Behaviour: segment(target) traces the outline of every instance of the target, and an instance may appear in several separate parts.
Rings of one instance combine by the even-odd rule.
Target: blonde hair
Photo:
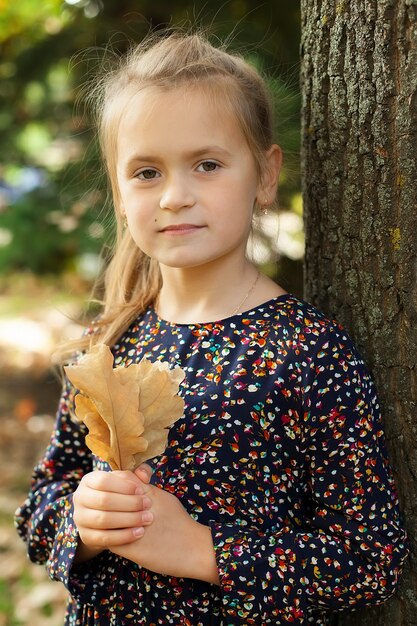
[[[260,74],[239,55],[227,52],[222,46],[216,47],[211,44],[206,36],[200,33],[189,34],[174,30],[161,34],[152,34],[118,60],[116,66],[98,79],[88,99],[93,105],[103,159],[111,187],[116,219],[116,239],[112,257],[105,272],[103,312],[93,324],[94,330],[78,342],[77,348],[85,349],[99,341],[111,345],[115,342],[138,315],[154,302],[161,287],[161,279],[158,263],[139,249],[123,225],[116,171],[118,127],[129,99],[140,90],[150,87],[160,90],[171,90],[179,87],[204,89],[210,99],[216,106],[227,107],[238,121],[255,161],[260,181],[265,164],[265,154],[273,142],[272,106],[266,85]]]

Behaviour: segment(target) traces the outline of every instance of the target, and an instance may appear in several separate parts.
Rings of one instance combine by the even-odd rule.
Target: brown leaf
[[[108,462],[113,469],[133,469],[142,462],[163,452],[167,443],[168,432],[167,427],[183,415],[184,401],[177,395],[180,382],[184,377],[184,372],[179,368],[171,370],[167,363],[151,362],[145,359],[128,367],[113,367],[113,357],[109,347],[103,344],[97,344],[74,365],[64,367],[71,383],[82,392],[76,396],[76,414],[78,419],[86,424],[89,431],[86,442],[92,452]]]
[[[78,394],[75,399],[76,414],[79,420],[85,423],[89,431],[86,437],[86,442],[91,451],[96,455],[104,459],[112,465],[114,464],[114,459],[110,457],[110,431],[106,423],[99,414],[95,405],[88,397]]]
[[[144,419],[144,426],[148,447],[145,454],[138,452],[135,456],[136,467],[146,460],[162,453],[166,449],[168,434],[167,427],[182,415],[184,410],[184,400],[177,395],[179,386],[184,377],[184,372],[180,368],[170,369],[168,363],[156,362],[151,362],[147,360],[142,360],[135,371],[139,390],[139,406]],[[126,368],[120,368],[118,374],[122,375]]]

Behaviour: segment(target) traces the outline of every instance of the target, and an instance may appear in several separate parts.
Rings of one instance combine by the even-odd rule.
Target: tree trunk
[[[417,621],[417,279],[417,0],[301,0],[302,19],[303,165],[303,187],[306,233],[305,298],[347,327],[371,369],[377,384],[384,416],[388,447],[409,535],[411,551],[397,594],[381,607],[341,615],[334,620],[338,625],[413,626]]]

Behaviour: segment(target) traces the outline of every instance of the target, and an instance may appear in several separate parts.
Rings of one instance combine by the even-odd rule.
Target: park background
[[[26,495],[32,469],[49,439],[60,390],[59,380],[50,365],[50,356],[58,341],[79,335],[83,324],[95,311],[85,306],[95,279],[102,266],[100,252],[111,242],[113,227],[106,186],[88,114],[81,101],[85,85],[96,69],[108,42],[116,52],[123,52],[131,41],[138,41],[152,28],[198,25],[245,56],[268,77],[276,111],[276,136],[286,157],[280,183],[279,213],[266,216],[258,226],[249,252],[269,275],[297,295],[302,295],[303,226],[299,168],[300,108],[299,69],[300,15],[298,2],[234,0],[205,2],[181,0],[0,0],[0,460],[0,626],[58,626],[62,624],[66,590],[58,584],[50,582],[42,568],[28,563],[23,545],[12,527],[13,512]]]

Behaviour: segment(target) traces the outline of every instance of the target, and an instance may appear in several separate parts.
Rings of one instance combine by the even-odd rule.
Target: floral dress
[[[92,455],[85,445],[85,427],[71,418],[74,390],[68,385],[64,389],[50,446],[35,471],[30,494],[17,513],[17,526],[32,560],[45,565],[51,577],[67,585],[70,595],[65,624],[69,626],[137,626],[172,625],[204,626],[304,624],[325,625],[331,612],[358,608],[384,602],[395,590],[401,566],[407,552],[390,468],[387,461],[379,408],[374,386],[361,358],[343,328],[306,303],[286,293],[251,310],[214,323],[174,324],[160,319],[152,308],[140,315],[113,348],[116,365],[128,366],[144,357],[181,366],[187,373],[180,390],[185,402],[184,416],[171,427],[165,454],[152,460],[154,484],[176,495],[193,518],[211,528],[221,586],[192,579],[177,578],[149,571],[108,551],[78,565],[73,564],[78,538],[72,515],[72,495],[84,473],[109,467]]]

